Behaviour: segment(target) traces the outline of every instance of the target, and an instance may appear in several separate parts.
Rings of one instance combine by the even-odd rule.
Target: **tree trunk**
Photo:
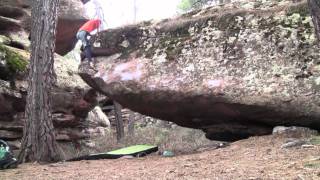
[[[308,0],[308,3],[309,7],[313,22],[315,27],[316,35],[319,41],[320,41],[320,0]]]
[[[59,0],[34,0],[32,3],[32,21],[31,42],[31,54],[27,102],[25,116],[26,114],[26,120],[24,124],[24,128],[21,151],[19,155],[19,161],[22,162],[34,161],[41,162],[53,162],[61,160],[60,148],[59,148],[55,138],[54,127],[53,128],[51,109],[51,98],[50,93],[55,80],[54,67],[53,69],[54,61],[55,38],[57,19],[57,9],[59,5]]]
[[[117,141],[119,142],[123,139],[124,135],[124,128],[122,116],[121,110],[122,108],[120,104],[114,101],[114,105],[115,109],[114,107],[115,115],[116,127],[117,137]]]
[[[130,112],[128,126],[128,135],[133,136],[134,135],[134,131],[135,117],[134,112]]]

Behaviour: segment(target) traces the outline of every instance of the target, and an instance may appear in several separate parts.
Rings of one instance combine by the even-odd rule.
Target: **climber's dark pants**
[[[91,46],[89,45],[88,45],[84,47],[84,50],[85,58],[87,58],[90,63],[92,58]]]
[[[88,32],[84,31],[79,31],[76,36],[78,40],[80,40],[82,44],[82,48],[85,56],[83,59],[87,58],[89,62],[91,61],[92,57],[91,46],[89,40],[88,42],[88,37],[90,34]]]

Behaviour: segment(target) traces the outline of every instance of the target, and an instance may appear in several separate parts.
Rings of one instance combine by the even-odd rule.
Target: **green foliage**
[[[191,9],[193,4],[193,1],[196,1],[194,0],[181,0],[180,4],[178,6],[179,9],[183,11],[187,11]]]
[[[310,144],[316,145],[320,145],[320,136],[316,136],[312,137],[310,141],[312,143]]]
[[[179,3],[178,8],[184,12],[194,9],[196,9],[200,8],[206,4],[208,2],[212,0],[181,0],[180,5]]]
[[[8,48],[3,45],[0,44],[0,53],[6,61],[6,65],[10,72],[15,73],[21,72],[25,72],[27,68],[28,62],[27,60],[20,55],[18,53],[14,52]]]

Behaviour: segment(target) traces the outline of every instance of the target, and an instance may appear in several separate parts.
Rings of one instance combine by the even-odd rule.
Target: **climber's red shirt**
[[[94,19],[96,20],[90,20],[85,23],[85,24],[80,27],[79,31],[80,31],[82,30],[90,33],[91,32],[98,28],[100,26],[101,22],[99,19]]]

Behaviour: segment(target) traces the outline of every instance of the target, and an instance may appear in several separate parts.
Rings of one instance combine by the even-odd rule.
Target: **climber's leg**
[[[87,58],[90,63],[92,61],[92,57],[91,46],[87,45],[89,46],[85,46],[84,49],[85,58]]]
[[[83,47],[87,47],[85,46],[89,45],[89,42],[87,38],[88,34],[86,31],[79,31],[76,36],[78,40],[80,40],[82,44]]]

